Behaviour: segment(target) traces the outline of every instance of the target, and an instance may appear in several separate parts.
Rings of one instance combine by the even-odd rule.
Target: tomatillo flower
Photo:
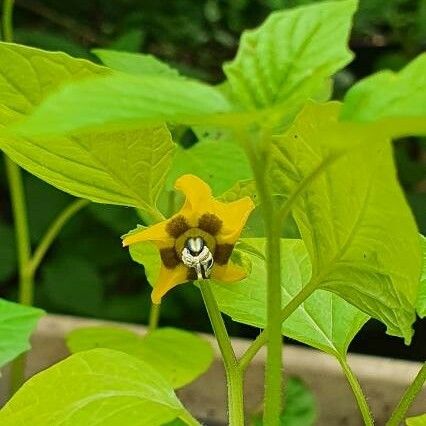
[[[211,278],[225,282],[231,282],[243,279],[246,275],[244,269],[229,261],[235,244],[255,204],[248,196],[230,203],[225,203],[213,198],[210,187],[203,181],[194,175],[184,175],[177,179],[174,187],[184,193],[186,199],[181,210],[169,219],[124,236],[123,241],[123,246],[128,246],[139,242],[150,241],[154,243],[159,250],[162,263],[159,275],[152,293],[152,301],[157,304],[161,302],[161,298],[173,287],[191,280]]]

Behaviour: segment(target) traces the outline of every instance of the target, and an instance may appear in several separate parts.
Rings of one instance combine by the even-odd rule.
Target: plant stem
[[[31,275],[28,272],[27,266],[31,255],[31,249],[28,225],[26,205],[22,177],[21,172],[18,166],[6,157],[5,159],[6,169],[10,192],[17,244],[17,249],[19,268],[19,294],[18,298],[20,303],[26,305],[32,305],[33,299],[33,284]]]
[[[16,238],[19,273],[19,282],[18,299],[21,304],[28,305],[32,305],[33,301],[33,281],[32,276],[28,274],[27,267],[31,254],[31,246],[29,234],[26,204],[22,176],[20,169],[14,162],[5,156],[5,161],[6,171],[10,193]],[[14,0],[3,0],[2,19],[2,25],[4,42],[13,42],[13,12]],[[21,355],[12,362],[11,369],[11,380],[10,385],[12,394],[20,387],[24,380],[25,372],[25,355]]]
[[[364,394],[358,380],[349,365],[346,359],[342,357],[338,356],[338,360],[351,387],[357,402],[358,406],[363,418],[365,426],[374,426],[374,420]]]
[[[158,327],[160,315],[161,308],[161,304],[157,304],[151,303],[150,313],[149,315],[148,332],[152,332],[153,331]]]
[[[265,425],[278,425],[282,402],[282,348],[281,315],[281,295],[280,234],[275,225],[276,221],[272,203],[262,203],[263,209],[264,221],[266,229],[267,245],[267,324],[268,329],[267,356],[265,371],[264,415],[263,420]]]
[[[44,256],[57,236],[68,221],[68,220],[84,207],[89,204],[89,200],[77,199],[70,203],[55,219],[49,227],[36,249],[28,265],[28,274],[33,277]]]
[[[406,390],[397,406],[393,412],[391,417],[385,426],[398,426],[403,420],[409,408],[412,404],[418,394],[422,389],[423,386],[426,381],[426,363],[424,363],[414,380],[408,387]]]
[[[2,21],[3,37],[4,41],[8,42],[12,42],[13,40],[13,25],[12,21],[13,15],[14,0],[3,0]]]
[[[302,289],[281,311],[280,316],[281,325],[317,288],[317,282],[313,280],[305,286]],[[245,370],[259,350],[263,347],[268,340],[268,331],[269,331],[268,327],[262,331],[252,343],[240,359],[239,362],[240,369]]]
[[[267,357],[265,371],[264,415],[263,420],[264,424],[270,426],[278,426],[282,402],[282,347],[281,318],[281,249],[280,245],[281,233],[281,221],[274,207],[272,193],[266,179],[265,168],[264,148],[268,147],[270,140],[270,132],[266,132],[257,140],[252,140],[244,145],[250,161],[261,206],[267,241],[266,250],[267,282],[267,319],[268,339],[263,340],[262,345],[267,342]]]
[[[228,389],[228,400],[229,422],[229,426],[244,426],[244,408],[243,385],[243,380],[242,373],[238,367],[237,360],[228,334],[222,317],[212,291],[208,280],[204,280],[200,282],[200,287],[202,295],[222,356],[227,379]]]

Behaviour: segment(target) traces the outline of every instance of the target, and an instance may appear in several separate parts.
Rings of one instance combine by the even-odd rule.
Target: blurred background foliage
[[[74,0],[63,2],[52,0],[15,0],[15,38],[17,42],[49,50],[62,50],[74,56],[95,60],[89,50],[97,47],[136,52],[152,53],[176,67],[183,73],[213,83],[223,80],[221,64],[234,57],[242,30],[258,26],[271,11],[314,2],[310,0],[178,0],[174,1],[122,0]],[[148,317],[150,287],[146,282],[143,268],[131,261],[126,250],[121,249],[120,236],[141,221],[133,209],[91,204],[69,222],[50,251],[37,276],[36,304],[48,311],[125,321],[146,322]],[[349,86],[362,77],[384,68],[397,70],[426,48],[426,2],[422,0],[361,0],[350,43],[357,58],[334,78],[335,98],[341,98]],[[413,138],[395,143],[395,154],[400,180],[422,233],[426,235],[426,140]],[[351,350],[423,360],[426,356],[426,322],[418,321],[415,339],[411,348],[405,347],[401,340],[384,335],[384,326],[371,320],[353,343]],[[54,217],[69,203],[72,198],[26,173],[25,178],[32,242],[36,244]],[[0,296],[15,299],[17,276],[13,228],[6,179],[1,164],[0,197]],[[193,286],[183,286],[164,301],[162,311],[162,323],[206,331],[210,330],[198,292]],[[257,330],[231,323],[231,334],[246,336],[257,335]],[[195,141],[193,135],[184,132],[186,143]]]

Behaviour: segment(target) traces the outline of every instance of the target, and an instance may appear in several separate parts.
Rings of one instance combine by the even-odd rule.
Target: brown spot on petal
[[[216,215],[209,213],[205,213],[200,217],[198,226],[199,228],[213,236],[217,235],[221,228],[223,223]]]
[[[223,265],[227,264],[232,253],[234,246],[235,245],[229,244],[218,244],[215,249],[214,256],[214,261],[219,265]]]
[[[180,262],[180,259],[179,259],[175,250],[174,247],[170,247],[172,248],[164,248],[160,250],[160,255],[162,262],[166,268],[171,269],[175,268]]]
[[[172,237],[173,237],[175,240],[191,228],[183,215],[179,215],[174,218],[167,223],[166,228],[167,233]]]

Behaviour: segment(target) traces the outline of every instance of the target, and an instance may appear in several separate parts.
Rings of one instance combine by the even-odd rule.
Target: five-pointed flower
[[[203,181],[194,175],[185,175],[176,180],[175,188],[183,192],[186,198],[183,207],[169,219],[126,235],[123,239],[123,246],[128,246],[139,242],[150,241],[154,243],[159,250],[162,263],[159,275],[151,295],[153,303],[159,304],[162,298],[169,290],[178,285],[192,280],[210,278],[225,282],[231,282],[243,279],[246,275],[244,269],[230,261],[232,251],[249,216],[254,207],[254,203],[248,196],[229,203],[225,203],[215,199],[212,195],[211,188]]]

